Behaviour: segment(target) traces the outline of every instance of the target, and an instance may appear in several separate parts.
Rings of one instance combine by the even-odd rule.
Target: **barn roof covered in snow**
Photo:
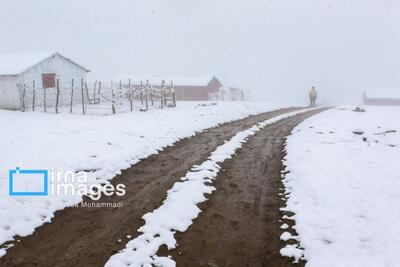
[[[166,85],[170,84],[171,81],[173,81],[173,84],[179,86],[207,86],[215,77],[211,75],[201,76],[194,76],[172,75],[124,75],[119,77],[115,78],[115,82],[121,80],[125,82],[131,79],[132,84],[137,84],[141,82],[146,83],[149,79],[149,83],[153,85],[158,86],[162,84],[162,81],[165,81]]]
[[[56,52],[48,52],[46,53],[40,53],[18,54],[10,54],[0,55],[0,75],[17,75],[22,73],[34,66],[53,56],[57,55],[74,64],[88,72],[90,71],[80,65]]]
[[[400,99],[400,89],[396,90],[371,90],[365,91],[365,94],[367,98],[380,99]]]

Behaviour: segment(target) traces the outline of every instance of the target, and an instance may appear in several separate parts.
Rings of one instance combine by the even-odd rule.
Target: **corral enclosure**
[[[125,83],[132,82],[136,88],[139,88],[143,82],[147,82],[156,88],[160,88],[166,84],[173,84],[175,91],[177,100],[184,101],[197,101],[218,100],[222,100],[220,93],[223,86],[219,79],[212,75],[193,76],[187,75],[155,75],[133,74],[116,77],[117,81],[121,80]]]
[[[53,113],[72,113],[85,114],[104,115],[120,113],[132,111],[147,111],[148,109],[172,107],[176,106],[174,86],[164,84],[159,87],[154,87],[147,83],[137,87],[132,83],[112,82],[104,83],[97,81],[89,83],[82,79],[77,81],[71,78],[71,81],[62,83],[57,79],[55,82],[55,87],[49,88],[40,88],[33,85],[35,84],[20,84],[19,89],[21,97],[21,111],[39,111]]]

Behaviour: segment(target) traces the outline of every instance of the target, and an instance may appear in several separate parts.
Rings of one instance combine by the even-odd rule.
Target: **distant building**
[[[396,106],[400,106],[400,90],[396,91],[372,91],[364,92],[363,95],[363,103],[366,105],[373,105],[386,106],[391,105]]]
[[[131,76],[116,77],[116,81],[120,80],[126,85],[130,78],[131,84],[135,87],[139,87],[141,83],[144,85],[148,82],[154,87],[161,87],[163,83],[167,86],[170,86],[171,82],[173,83],[175,90],[177,100],[190,101],[200,101],[215,100],[218,98],[219,92],[222,87],[221,83],[216,77],[212,76],[165,76],[143,75],[129,75]]]
[[[22,101],[21,89],[23,84],[31,86],[34,82],[37,89],[45,90],[56,87],[56,79],[60,79],[60,83],[70,83],[73,78],[78,84],[82,78],[86,81],[86,74],[90,71],[70,59],[55,52],[53,53],[39,53],[31,54],[9,55],[0,55],[0,108],[7,109],[21,109]]]
[[[224,91],[224,95],[222,100],[229,101],[244,101],[245,99],[245,95],[244,90],[234,87],[229,87],[225,90]]]

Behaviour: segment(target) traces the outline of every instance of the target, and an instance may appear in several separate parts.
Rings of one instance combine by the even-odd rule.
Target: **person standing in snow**
[[[313,86],[309,93],[310,102],[310,106],[313,107],[315,107],[316,103],[317,96],[317,92],[314,86]]]

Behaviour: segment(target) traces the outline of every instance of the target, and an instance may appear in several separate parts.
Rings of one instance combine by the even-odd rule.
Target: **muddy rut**
[[[124,247],[128,241],[126,236],[130,234],[133,238],[138,235],[137,230],[143,223],[142,216],[158,207],[166,197],[166,191],[195,164],[199,164],[207,158],[212,151],[226,140],[230,139],[234,134],[251,126],[257,122],[262,121],[280,114],[296,110],[296,108],[288,108],[257,115],[209,129],[192,137],[181,140],[156,155],[150,156],[130,168],[125,170],[118,176],[113,179],[113,184],[122,183],[126,185],[127,192],[125,196],[102,198],[99,202],[107,202],[124,203],[122,208],[67,208],[56,213],[51,224],[46,224],[36,230],[33,235],[23,238],[17,237],[20,241],[7,251],[6,255],[0,259],[0,266],[72,266],[76,267],[103,266],[109,257]],[[199,230],[190,229],[187,241],[182,240],[182,248],[195,249],[203,242],[201,238],[190,246],[188,244]],[[208,218],[206,213],[202,213],[199,219],[201,229],[208,228],[207,223],[203,217]],[[250,169],[251,160],[247,160],[249,175],[242,172],[243,178],[258,173],[257,169],[254,171]],[[231,221],[225,230],[228,234],[229,227],[240,226],[240,222]],[[266,192],[262,191],[257,193],[262,201],[260,205],[267,202],[263,199]],[[196,266],[181,258],[182,262],[181,266]],[[282,139],[288,132],[290,127],[285,127],[286,130],[281,133]],[[222,190],[216,197],[216,204],[220,201]],[[224,213],[219,216],[217,212],[214,220],[219,217],[228,218]],[[255,161],[265,161],[265,158],[259,158]],[[225,167],[238,169],[234,165]],[[206,205],[213,205],[214,201]],[[297,123],[302,119],[296,119]],[[241,184],[236,182],[239,188]],[[276,151],[278,158],[280,154]],[[240,165],[245,167],[244,163]]]

